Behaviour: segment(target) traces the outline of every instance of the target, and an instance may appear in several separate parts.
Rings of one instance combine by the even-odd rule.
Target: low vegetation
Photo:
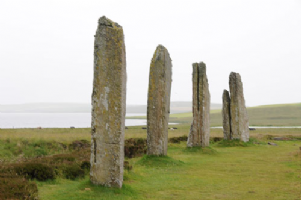
[[[171,115],[171,120],[185,123],[170,126],[169,134],[168,155],[160,157],[146,156],[146,130],[143,126],[129,127],[125,131],[125,144],[124,183],[121,189],[103,187],[91,184],[89,180],[90,156],[90,129],[86,128],[80,129],[0,129],[0,199],[58,200],[113,199],[235,199],[301,199],[301,131],[297,128],[281,129],[269,128],[250,131],[250,142],[245,143],[237,140],[229,141],[224,141],[222,129],[216,128],[210,128],[210,146],[205,148],[196,147],[192,148],[185,147],[190,127],[191,113]],[[250,116],[261,116],[261,123],[265,125],[278,125],[277,113],[272,114],[273,118],[262,110],[280,109],[281,106],[266,106],[247,110]],[[282,118],[284,125],[297,125],[294,116],[300,119],[300,104],[291,105],[290,115],[284,110],[276,110],[286,118]],[[211,113],[213,123],[219,124],[214,121],[214,116],[220,115],[220,110]]]
[[[168,156],[156,157],[145,155],[146,145],[145,146],[146,130],[141,127],[129,127],[126,132],[128,148],[135,148],[141,153],[126,157],[123,189],[106,188],[101,186],[92,185],[89,180],[90,154],[90,129],[42,129],[32,131],[36,138],[32,137],[31,129],[0,130],[0,158],[1,162],[0,177],[0,199],[40,199],[44,200],[85,199],[301,199],[301,152],[299,148],[301,144],[301,134],[300,129],[259,129],[251,132],[251,142],[243,143],[239,141],[222,141],[222,129],[211,129],[211,136],[210,147],[204,148],[186,148],[186,141],[190,126],[185,125],[176,125],[176,129],[169,131],[169,141]],[[268,142],[276,142],[277,146],[268,145]],[[283,136],[284,140],[273,140]]]
[[[38,199],[38,190],[37,185],[35,182],[27,180],[20,176],[10,173],[6,173],[0,172],[0,198],[1,200],[8,199],[20,199],[33,200]]]
[[[289,104],[271,105],[265,106],[251,107],[247,108],[247,110],[249,118],[249,122],[251,126],[301,126],[300,120],[301,118],[301,103],[297,103],[299,104]],[[210,118],[212,127],[213,126],[221,126],[222,124],[222,116],[221,111],[213,111],[215,112],[211,112]]]

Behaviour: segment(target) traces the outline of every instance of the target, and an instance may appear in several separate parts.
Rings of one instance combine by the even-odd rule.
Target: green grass
[[[266,108],[277,107],[275,108],[284,107],[293,107],[293,108],[297,107],[301,107],[301,103],[294,103],[290,104],[278,104],[264,105],[253,107],[256,108]]]
[[[288,104],[272,105],[253,107],[247,108],[247,110],[249,118],[249,124],[253,126],[301,126],[301,103],[297,103],[299,104]],[[222,117],[221,112],[219,113],[211,113],[210,117],[211,125],[216,126],[221,126],[222,124]]]
[[[252,126],[301,126],[301,103],[297,103],[295,104],[285,104],[269,105],[253,107],[248,107],[247,110],[249,117],[249,124]],[[179,113],[175,114],[171,114],[169,118],[170,118],[169,122],[179,123],[183,123],[190,124],[192,121],[192,113]],[[210,110],[210,126],[222,126],[222,115],[221,110]],[[136,117],[126,117],[129,119],[146,119],[146,116],[138,116]]]
[[[91,184],[88,177],[81,180],[73,181],[62,179],[52,182],[42,183],[38,183],[39,193],[42,200],[93,199],[301,199],[301,156],[297,156],[298,147],[301,146],[301,141],[282,141],[278,142],[278,146],[270,146],[266,144],[256,144],[244,147],[240,146],[226,147],[214,144],[208,149],[215,152],[213,154],[205,152],[199,148],[195,148],[193,151],[187,150],[184,141],[180,144],[173,144],[169,146],[168,157],[151,157],[147,156],[131,159],[130,162],[133,166],[133,170],[125,172],[125,179],[122,189],[107,188],[100,186],[96,186]]]
[[[29,158],[33,157],[50,155],[56,153],[60,152],[64,152],[65,150],[62,144],[54,141],[49,142],[51,141],[32,139],[30,140],[22,138],[17,139],[15,138],[13,139],[7,138],[3,140],[0,140],[0,158],[4,159],[9,160],[22,157],[23,158]]]
[[[185,163],[179,160],[176,160],[168,156],[150,156],[146,155],[142,157],[136,164],[143,166],[151,167],[152,168],[156,168],[169,167],[180,166],[184,164]]]
[[[250,139],[248,142],[244,142],[240,140],[236,139],[232,140],[223,140],[217,143],[217,146],[222,147],[245,147],[254,146],[256,144],[262,144],[260,143],[256,140],[257,139],[251,138]]]
[[[211,155],[219,153],[216,151],[217,150],[213,148],[209,146],[210,147],[201,148],[203,147],[187,147],[183,149],[183,152],[190,153],[188,154],[193,153],[198,153],[207,154]]]
[[[265,106],[251,107],[247,108],[249,119],[249,124],[252,126],[301,126],[301,102],[296,104],[289,104],[269,105]],[[181,123],[192,123],[192,113],[181,113],[177,114],[170,114],[170,122]],[[210,126],[222,126],[222,115],[221,110],[210,110]]]
[[[59,143],[67,145],[73,141],[78,140],[84,140],[91,141],[91,128],[68,129],[70,128],[56,128],[52,129],[48,129],[0,129],[0,143],[4,141],[9,141],[14,144],[14,148],[16,148],[15,145],[20,145],[27,142],[33,143],[37,142],[52,143]],[[258,129],[254,131],[250,131],[250,135],[254,137],[268,135],[273,135],[277,136],[282,135],[296,135],[301,134],[300,129],[296,128],[286,129],[282,129],[269,128],[265,129]],[[144,129],[140,126],[135,126],[125,130],[125,138],[146,138],[147,134],[147,130]],[[179,137],[184,135],[188,135],[190,128],[190,124],[181,124],[177,125],[172,125],[169,127],[177,127],[177,129],[169,130],[168,137]],[[223,137],[223,130],[218,128],[210,128],[210,137]],[[0,145],[0,151],[2,151],[4,147],[3,145]]]
[[[187,149],[185,140],[178,144],[168,143],[168,156],[157,157],[147,156],[129,159],[132,170],[124,170],[124,183],[121,189],[92,185],[87,175],[84,179],[68,180],[61,177],[51,181],[38,182],[39,198],[43,200],[63,200],[120,199],[124,200],[131,199],[227,199],[231,200],[252,199],[301,199],[301,150],[301,130],[296,128],[292,129],[258,129],[250,132],[251,141],[247,143],[236,141],[222,141],[210,143],[210,147],[203,148],[197,147]],[[59,144],[68,144],[75,140],[90,140],[90,129],[0,129],[0,166],[4,156],[18,162],[18,158],[25,155],[25,150],[30,152],[28,157],[43,156],[38,150],[42,148],[47,156],[64,151]],[[138,126],[126,129],[125,138],[146,138],[146,130]],[[177,137],[189,134],[190,125],[186,124],[174,125],[170,126],[178,128],[174,130],[169,130],[169,137]],[[211,137],[223,137],[222,129],[211,128],[210,133]],[[300,140],[286,141],[271,141],[272,138],[281,136],[296,138]],[[267,145],[268,141],[276,142],[278,146]]]
[[[261,126],[259,125],[276,126],[301,126],[301,103],[297,104],[286,104],[276,105],[262,106],[250,108],[249,107],[248,112],[250,119],[250,124],[252,125],[256,125]]]

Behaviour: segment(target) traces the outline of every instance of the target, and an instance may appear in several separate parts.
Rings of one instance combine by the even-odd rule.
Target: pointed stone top
[[[159,44],[156,48],[156,52],[161,52],[166,51],[169,52],[167,50],[163,45]]]
[[[154,55],[152,59],[153,61],[160,60],[164,58],[164,53],[167,53],[170,58],[168,50],[163,46],[164,45],[159,44],[156,49]]]
[[[160,43],[157,47],[157,50],[159,48],[163,49],[167,49],[162,45]]]
[[[107,16],[103,16],[99,18],[98,22],[99,26],[105,26],[113,28],[122,28],[118,23],[114,22],[106,17]]]
[[[225,89],[224,88],[223,94],[225,94],[229,93],[229,91]]]

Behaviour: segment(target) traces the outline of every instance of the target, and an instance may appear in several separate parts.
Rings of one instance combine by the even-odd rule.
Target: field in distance
[[[28,103],[26,104],[18,104],[4,105],[0,105],[0,112],[7,113],[91,113],[91,104],[85,103]],[[191,112],[192,103],[188,101],[173,101],[170,103],[171,113],[178,113]],[[145,114],[147,109],[147,105],[126,105],[126,113],[138,113]],[[223,106],[221,104],[211,103],[211,109],[219,109]]]
[[[168,143],[168,156],[164,157],[139,156],[134,158],[126,158],[132,169],[124,169],[124,181],[121,189],[92,185],[89,179],[89,171],[74,179],[68,179],[65,168],[74,160],[73,166],[77,167],[81,164],[79,158],[84,159],[89,163],[90,154],[91,128],[54,128],[38,129],[28,128],[26,129],[0,129],[0,188],[2,183],[7,185],[7,181],[2,178],[8,175],[1,173],[1,168],[28,163],[36,163],[43,159],[48,160],[51,168],[55,158],[58,166],[56,179],[45,181],[31,180],[37,185],[39,198],[45,200],[58,200],[118,199],[226,199],[301,199],[300,189],[301,185],[301,135],[300,128],[277,129],[273,128],[250,130],[250,142],[228,141],[221,140],[223,136],[223,129],[210,128],[211,141],[209,147],[203,148],[186,148],[186,140],[178,143]],[[250,125],[300,125],[301,102],[300,104],[273,105],[248,108],[248,112],[250,116]],[[188,135],[192,118],[192,113],[171,114],[170,120],[182,124],[169,125],[177,129],[168,131],[168,138]],[[125,130],[125,138],[146,138],[147,130],[138,125]],[[215,126],[221,126],[221,110],[212,110],[211,119]],[[72,149],[72,146],[82,143],[87,145]],[[267,144],[272,142],[276,146]],[[220,141],[214,140],[217,136]],[[57,159],[70,159],[63,161]],[[283,137],[283,140],[275,139]],[[24,182],[26,179],[19,179]]]
[[[294,104],[287,104],[269,105],[253,107],[248,107],[247,110],[249,117],[249,122],[250,126],[301,126],[301,103],[296,103]],[[192,115],[191,111],[186,113],[179,113],[170,115],[170,122],[181,123],[192,123]],[[222,116],[221,109],[217,109],[215,110],[211,110],[210,115],[210,126],[222,126]],[[139,116],[135,117],[126,117],[132,119],[145,119],[145,116]]]

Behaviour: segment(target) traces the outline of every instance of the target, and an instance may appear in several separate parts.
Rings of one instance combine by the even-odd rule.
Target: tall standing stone
[[[230,106],[230,99],[229,92],[226,90],[224,90],[222,99],[223,99],[222,115],[223,119],[223,127],[224,139],[226,140],[230,140],[232,139],[231,134],[231,123]]]
[[[156,50],[151,61],[150,67],[149,82],[148,94],[147,109],[147,155],[167,155],[168,133],[168,125],[170,109],[170,97],[171,87],[172,65],[170,56],[167,50],[163,45],[159,45]]]
[[[188,138],[187,145],[188,147],[199,146],[206,147],[204,146],[209,146],[210,128],[210,99],[209,86],[207,77],[206,72],[206,67],[205,63],[201,62],[202,63],[194,63],[193,66],[193,80],[192,78],[193,84],[193,107],[192,105],[193,113],[193,120]]]
[[[91,161],[90,179],[92,183],[112,187],[122,187],[123,179],[124,144],[125,115],[126,103],[126,68],[125,47],[123,31],[122,27],[104,16],[99,19],[94,44],[94,75],[92,99],[91,150]]]
[[[231,125],[231,131],[232,139],[239,139],[245,142],[249,141],[249,123],[245,102],[243,91],[243,85],[241,81],[241,77],[238,73],[232,72],[231,71],[229,78],[230,97],[231,101],[230,103]]]

